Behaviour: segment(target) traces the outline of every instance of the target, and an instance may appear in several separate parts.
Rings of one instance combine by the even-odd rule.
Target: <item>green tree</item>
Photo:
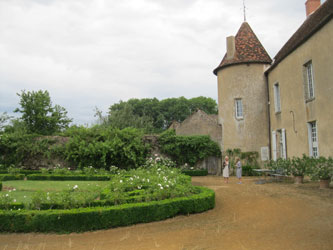
[[[8,115],[7,112],[2,112],[4,113],[0,114],[0,131],[2,131],[6,126],[7,122],[11,120],[13,117]]]
[[[150,130],[147,132],[160,132],[168,128],[173,121],[181,122],[194,112],[195,112],[199,109],[204,111],[208,114],[217,114],[217,104],[214,99],[200,96],[192,99],[186,99],[185,97],[173,98],[169,98],[159,101],[157,98],[131,99],[125,102],[123,100],[109,107],[109,118],[108,122],[114,126],[119,128],[123,128],[130,125],[137,128],[144,128]]]
[[[20,103],[21,108],[17,108],[14,112],[19,112],[23,114],[21,118],[27,128],[28,132],[32,133],[36,133],[46,135],[52,134],[60,131],[67,127],[72,120],[67,117],[67,111],[62,107],[58,105],[52,106],[51,98],[48,91],[43,91],[41,90],[32,92],[23,90],[20,94],[18,92],[17,94],[20,98]]]
[[[151,117],[144,115],[140,116],[134,113],[133,108],[133,106],[127,103],[125,103],[123,107],[121,109],[117,109],[109,113],[108,122],[108,124],[115,128],[122,129],[129,127],[135,128],[139,128],[143,129],[148,132],[152,130],[153,128],[153,122]]]

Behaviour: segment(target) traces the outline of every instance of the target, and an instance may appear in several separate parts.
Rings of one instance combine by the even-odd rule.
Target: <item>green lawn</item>
[[[98,189],[106,187],[109,183],[108,181],[5,181],[1,184],[3,184],[3,189],[0,193],[0,195],[9,194],[12,199],[20,202],[29,203],[34,194],[39,191],[43,191],[52,193],[53,192],[60,192],[66,190],[72,189],[76,184],[78,187],[78,192],[92,192]]]

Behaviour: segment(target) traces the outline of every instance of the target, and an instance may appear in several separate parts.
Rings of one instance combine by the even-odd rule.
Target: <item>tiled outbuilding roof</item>
[[[327,23],[333,18],[333,0],[328,0],[322,4],[315,12],[310,15],[293,35],[275,56],[272,66],[268,69],[267,73],[273,69],[276,66],[285,58],[310,38],[314,34]]]
[[[236,64],[251,63],[257,63],[270,64],[272,61],[270,57],[254,33],[250,26],[247,22],[243,22],[235,37],[235,56],[231,59],[227,59],[227,55],[226,53],[222,61],[218,67],[213,71],[216,76],[217,72],[224,67]]]

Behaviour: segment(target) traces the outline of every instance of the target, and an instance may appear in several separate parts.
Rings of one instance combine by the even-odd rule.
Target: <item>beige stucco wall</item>
[[[286,129],[286,133],[287,157],[300,156],[304,153],[309,155],[308,129],[307,122],[317,121],[318,139],[319,155],[324,156],[333,156],[333,22],[332,20],[327,24],[307,41],[276,66],[268,75],[269,88],[270,98],[271,130]],[[312,59],[315,91],[315,100],[308,102],[305,101],[304,86],[303,65]],[[274,84],[278,82],[280,86],[281,113],[276,115],[274,104]],[[294,122],[291,111],[294,113]]]
[[[208,115],[204,112],[199,110],[199,111],[195,113],[186,119],[180,124],[175,128],[177,136],[178,135],[209,135],[212,140],[216,142],[220,145],[221,144],[222,134],[222,130],[221,126],[217,123],[217,117],[213,115]]]
[[[219,116],[219,120],[222,125],[223,133],[222,146],[223,151],[229,149],[240,148],[243,152],[254,151],[261,152],[261,147],[269,147],[269,141],[268,122],[267,87],[264,72],[267,68],[267,65],[261,64],[242,64],[230,66],[222,69],[218,72],[218,94]],[[235,112],[235,98],[241,98],[243,103],[243,114],[244,118],[240,120],[236,119]]]

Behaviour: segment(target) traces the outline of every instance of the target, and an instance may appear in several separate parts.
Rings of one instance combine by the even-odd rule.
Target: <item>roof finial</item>
[[[244,22],[246,22],[246,9],[245,0],[243,0],[243,8],[244,18]]]

